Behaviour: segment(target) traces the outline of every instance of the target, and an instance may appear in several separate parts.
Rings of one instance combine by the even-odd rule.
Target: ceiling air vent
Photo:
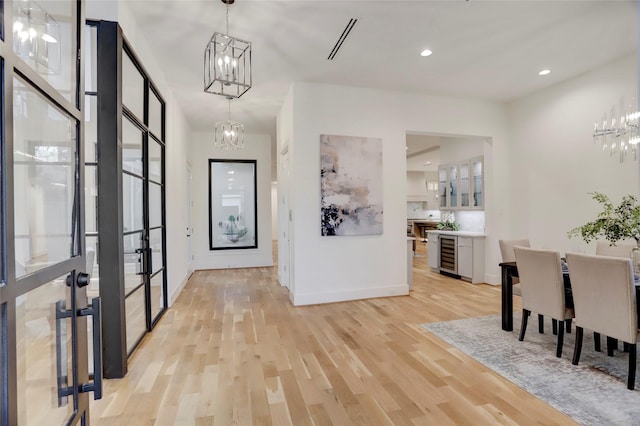
[[[351,18],[342,33],[338,40],[331,51],[327,59],[329,60],[333,60],[340,49],[342,45],[359,19],[355,18]]]

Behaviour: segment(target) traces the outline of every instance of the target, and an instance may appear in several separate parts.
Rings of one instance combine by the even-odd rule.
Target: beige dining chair
[[[515,246],[530,247],[530,241],[527,239],[505,240],[500,239],[499,244],[502,258],[502,262],[516,262],[515,254],[513,249]],[[521,287],[519,283],[520,282],[518,277],[513,277],[513,294],[521,296]],[[539,333],[544,333],[544,316],[540,314],[538,316],[538,323]]]
[[[609,339],[617,339],[627,343],[629,358],[627,388],[633,390],[635,386],[636,358],[636,344],[640,336],[638,325],[637,311],[632,264],[630,259],[625,257],[613,257],[572,253],[567,253],[566,257],[570,272],[575,311],[576,335],[574,353],[572,363],[578,365],[581,353],[584,328],[600,333],[607,336],[609,349]]]
[[[619,242],[614,246],[608,241],[597,241],[595,254],[598,255],[604,256],[621,257],[630,258],[632,249],[636,247],[636,243],[628,241]]]
[[[565,307],[565,292],[560,253],[558,251],[537,249],[515,246],[514,251],[517,263],[521,286],[523,307],[521,328],[519,338],[520,342],[524,339],[528,318],[532,311],[547,316],[560,322],[558,330],[556,356],[561,358],[566,320],[573,319],[573,309]]]

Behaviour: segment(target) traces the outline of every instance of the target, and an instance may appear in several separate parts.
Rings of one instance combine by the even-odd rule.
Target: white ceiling
[[[637,50],[637,1],[481,1],[446,0],[436,1],[346,1],[259,1],[237,0],[230,8],[230,34],[253,43],[253,86],[241,99],[232,102],[232,118],[245,124],[247,133],[268,133],[275,140],[276,116],[290,85],[296,81],[303,81],[435,94],[500,101],[510,101],[572,77]],[[193,129],[199,131],[213,131],[213,122],[226,116],[227,106],[224,97],[203,93],[203,49],[214,31],[225,32],[225,5],[219,0],[130,1],[126,2],[133,15],[140,33],[144,34]],[[326,58],[351,17],[359,19],[333,62]],[[536,74],[543,68],[551,68],[551,74],[542,78]],[[435,53],[424,59],[419,54],[426,47]]]

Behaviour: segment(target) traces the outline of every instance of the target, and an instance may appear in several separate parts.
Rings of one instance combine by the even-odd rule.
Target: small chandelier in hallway
[[[230,106],[232,98],[228,98],[229,105],[228,108],[228,117],[226,121],[219,121],[215,123],[214,143],[214,147],[228,150],[243,149],[244,147],[244,125],[238,122],[231,120]]]

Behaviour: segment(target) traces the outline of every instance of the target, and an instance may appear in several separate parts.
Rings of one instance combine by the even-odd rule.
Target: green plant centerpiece
[[[568,232],[568,238],[580,236],[587,243],[599,237],[606,239],[611,245],[615,245],[618,241],[632,238],[636,240],[636,244],[640,243],[640,205],[636,196],[630,195],[625,195],[619,205],[614,206],[609,197],[601,193],[593,192],[591,197],[602,205],[603,210],[597,215],[596,219],[573,229]]]
[[[455,217],[453,213],[454,212],[449,212],[445,214],[444,214],[443,218],[439,224],[438,222],[437,229],[439,230],[459,231],[459,224],[455,221]]]

